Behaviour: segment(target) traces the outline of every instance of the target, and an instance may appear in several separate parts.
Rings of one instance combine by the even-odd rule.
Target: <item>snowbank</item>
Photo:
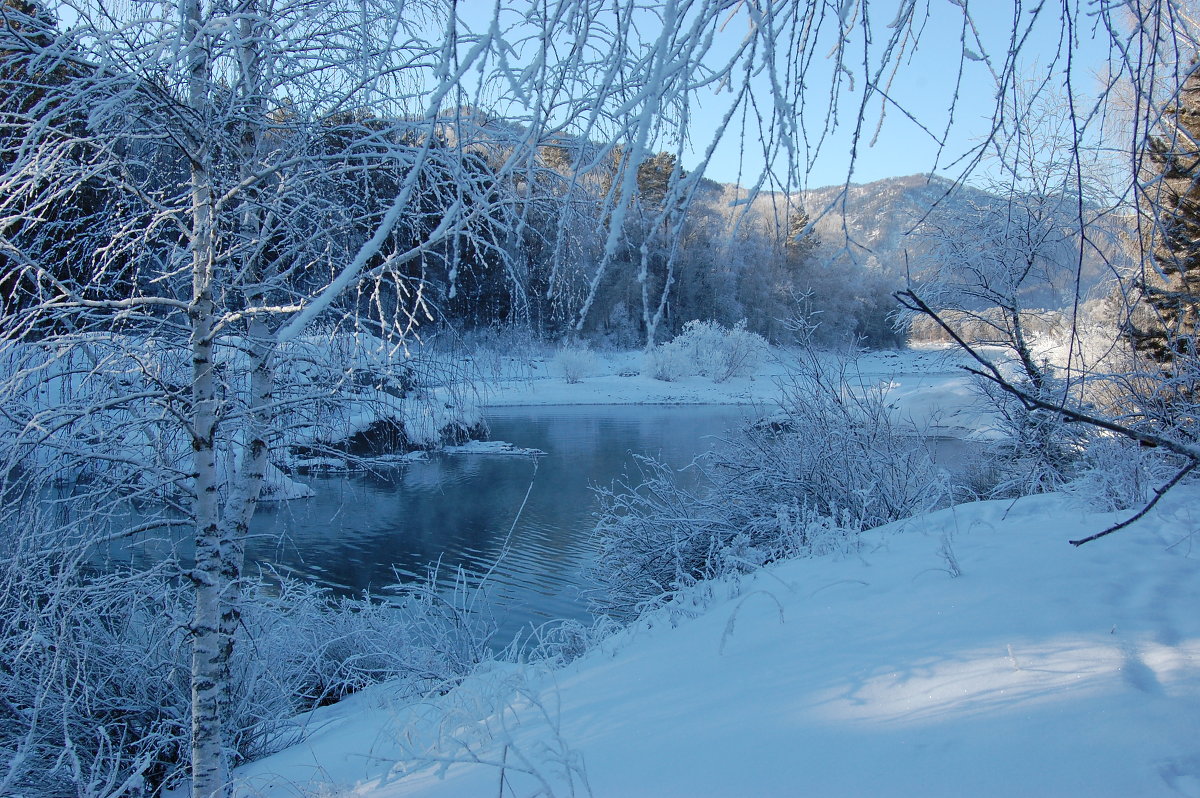
[[[469,441],[460,445],[443,447],[442,452],[446,454],[472,454],[506,456],[536,457],[547,454],[544,450],[528,447],[521,447],[506,441]]]
[[[1150,516],[1119,534],[1075,550],[1066,539],[1100,528],[1115,516],[1088,512],[1060,495],[964,505],[868,532],[860,556],[782,562],[738,581],[709,585],[692,602],[647,618],[561,670],[501,665],[418,707],[393,704],[384,685],[304,718],[304,742],[238,771],[241,796],[351,795],[367,797],[525,794],[636,796],[1062,796],[1200,795],[1200,560],[1196,555],[1200,489],[1173,492]]]
[[[698,375],[667,382],[642,374],[642,352],[595,352],[589,375],[576,383],[569,383],[554,371],[552,360],[535,360],[519,379],[499,379],[485,389],[481,402],[489,407],[596,404],[718,404],[774,407],[791,376],[797,353],[775,348],[752,376],[732,377],[722,383]],[[967,363],[959,353],[946,347],[862,352],[850,366],[853,379],[865,389],[882,386],[898,424],[910,426],[916,434],[979,439],[992,439],[998,435],[992,413],[983,407],[968,375],[957,366]]]

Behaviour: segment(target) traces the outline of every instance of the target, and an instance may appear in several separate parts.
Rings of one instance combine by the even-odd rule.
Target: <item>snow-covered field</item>
[[[451,691],[416,705],[402,704],[383,684],[299,719],[300,743],[237,771],[241,796],[672,796],[1091,796],[1200,795],[1200,488],[1173,491],[1149,516],[1124,531],[1077,549],[1066,540],[1099,530],[1121,516],[1094,512],[1074,497],[1055,495],[963,505],[871,530],[852,555],[783,561],[748,576],[707,584],[608,639],[567,666],[496,664]],[[698,377],[666,384],[626,374],[637,367],[608,357],[580,384],[536,377],[493,391],[488,404],[647,402],[769,402],[784,371],[776,362],[755,375],[717,385]],[[859,371],[890,383],[896,412],[935,429],[987,435],[987,417],[968,404],[974,393],[937,353],[873,353]]]
[[[598,404],[717,404],[773,406],[791,377],[798,353],[775,349],[752,377],[734,377],[721,383],[696,375],[667,383],[641,373],[643,355],[639,352],[597,353],[586,378],[572,385],[555,372],[553,359],[534,360],[532,370],[523,370],[520,379],[498,379],[487,387],[481,398],[487,406],[516,406]],[[991,415],[979,402],[976,391],[958,366],[967,362],[960,354],[945,348],[869,351],[860,353],[851,365],[853,381],[865,387],[884,386],[897,421],[911,425],[918,433],[958,437],[987,438],[994,434]]]

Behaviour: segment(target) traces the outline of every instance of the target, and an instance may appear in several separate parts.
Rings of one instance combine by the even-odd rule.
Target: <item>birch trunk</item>
[[[229,650],[221,632],[223,596],[227,577],[223,565],[216,451],[216,382],[213,366],[212,326],[214,313],[211,281],[213,261],[211,214],[211,190],[207,183],[208,174],[201,164],[193,167],[193,298],[191,310],[192,392],[192,439],[194,455],[195,564],[192,573],[196,594],[192,631],[192,672],[191,676],[193,797],[204,798],[220,795],[223,788],[223,730],[221,720],[223,662],[228,660]]]
[[[221,632],[223,595],[225,591],[220,523],[221,514],[216,454],[217,388],[213,359],[214,304],[213,282],[216,257],[210,153],[203,122],[209,114],[210,64],[200,0],[185,0],[181,6],[188,45],[189,103],[199,124],[190,144],[192,297],[189,312],[191,328],[192,384],[191,436],[194,454],[194,485],[195,563],[191,576],[195,586],[195,608],[192,623],[191,736],[192,794],[195,798],[212,798],[223,794],[226,781],[221,711],[223,662],[228,660],[229,648]]]
[[[232,716],[233,680],[230,669],[234,640],[240,620],[241,577],[244,564],[245,542],[261,490],[268,460],[268,437],[275,382],[275,343],[269,326],[259,315],[250,316],[246,338],[249,360],[248,413],[240,444],[241,451],[228,476],[231,486],[222,529],[221,558],[224,588],[220,633],[229,654],[220,663],[221,716],[224,721]],[[263,217],[259,207],[259,190],[252,179],[261,162],[265,89],[262,83],[263,58],[261,21],[257,0],[243,0],[238,9],[239,20],[240,102],[244,118],[241,145],[241,178],[247,186],[239,216],[243,249],[242,273],[246,286],[243,292],[246,307],[260,307],[265,297],[263,251]]]

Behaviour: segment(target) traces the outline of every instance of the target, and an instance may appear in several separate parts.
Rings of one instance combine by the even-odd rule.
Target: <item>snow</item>
[[[309,498],[315,495],[315,491],[310,487],[289,477],[272,464],[268,463],[265,470],[259,501],[270,502],[280,502],[298,499]]]
[[[461,445],[443,447],[442,451],[446,454],[471,454],[536,457],[546,454],[544,450],[528,447],[520,447],[509,442],[499,441],[470,441]]]
[[[658,614],[619,634],[560,672],[518,665],[482,673],[455,692],[416,708],[392,706],[385,686],[313,714],[306,742],[241,770],[242,795],[291,796],[328,786],[358,796],[463,796],[495,793],[500,769],[487,765],[435,766],[442,759],[502,759],[506,741],[511,761],[521,756],[561,794],[567,794],[555,743],[582,759],[593,794],[618,796],[951,795],[1200,795],[1200,564],[1193,551],[1200,492],[1190,489],[1169,497],[1152,518],[1105,542],[1074,549],[1065,540],[1113,520],[1113,516],[1088,513],[1060,495],[961,506],[871,532],[859,557],[784,562],[743,580],[712,586],[694,618]],[[963,575],[952,577],[941,549],[948,538]],[[530,794],[535,781],[509,771],[516,795]],[[438,734],[436,721],[452,717],[457,727]],[[471,752],[456,745],[455,738],[472,742]]]
[[[350,460],[336,457],[292,457],[289,465],[299,473],[349,473],[368,469],[368,464],[375,466],[387,466],[408,464],[427,461],[428,453],[422,449],[409,452],[384,454]]]
[[[736,377],[719,383],[701,375],[667,383],[642,374],[642,352],[597,352],[590,377],[572,385],[554,373],[547,359],[534,362],[533,376],[524,373],[520,379],[497,380],[483,391],[482,404],[492,407],[598,404],[721,405],[759,405],[769,412],[776,405],[794,370],[797,353],[776,349],[753,377]],[[958,366],[967,362],[959,353],[945,348],[934,347],[923,349],[868,351],[860,353],[852,365],[853,375],[863,388],[882,388],[897,421],[917,434],[991,440],[998,435],[991,412],[984,408],[968,376]]]
[[[237,770],[238,796],[320,795],[383,798],[483,795],[710,796],[1009,796],[1200,796],[1200,486],[1171,492],[1148,516],[1124,531],[1076,549],[1067,542],[1123,517],[1091,511],[1082,501],[1060,494],[961,505],[868,531],[856,554],[779,562],[748,576],[700,585],[673,604],[602,640],[581,658],[565,666],[495,663],[447,693],[406,705],[384,684],[297,719],[297,744]],[[646,378],[618,376],[623,365],[609,357],[598,375],[577,385],[546,379],[493,393],[489,404],[547,404],[565,401],[768,401],[782,371],[717,386],[700,380],[654,386]],[[971,406],[965,382],[936,353],[874,354],[859,372],[890,382],[896,413],[943,428],[988,435],[987,416]]]

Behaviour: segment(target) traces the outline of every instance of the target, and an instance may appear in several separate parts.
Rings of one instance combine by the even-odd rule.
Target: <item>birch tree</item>
[[[419,284],[400,281],[405,266],[456,236],[468,236],[505,211],[495,195],[469,196],[476,184],[457,178],[471,143],[467,128],[443,119],[457,54],[450,40],[429,35],[445,23],[433,5],[376,3],[185,2],[180,4],[62,5],[56,15],[68,21],[62,31],[15,7],[5,30],[6,74],[26,98],[4,117],[17,147],[6,163],[1,210],[10,283],[20,291],[5,321],[10,393],[35,392],[10,404],[7,472],[11,481],[40,471],[52,478],[107,486],[83,491],[95,499],[111,491],[128,505],[154,498],[161,523],[177,523],[168,508],[180,509],[194,531],[191,692],[192,788],[194,796],[223,795],[228,784],[230,657],[238,623],[244,539],[269,471],[288,403],[311,401],[347,386],[310,384],[298,395],[294,375],[280,375],[280,364],[303,349],[314,324],[324,319],[342,335],[368,330],[383,345],[401,339],[425,312]],[[338,188],[348,179],[377,167],[398,175],[371,229],[363,230],[354,204],[338,203]],[[74,229],[63,230],[61,206],[78,207],[80,191],[95,185],[105,200],[90,219],[94,249],[70,265],[60,262]],[[114,513],[107,497],[93,517]],[[435,195],[436,220],[427,210]]]
[[[443,4],[380,0],[260,0],[115,3],[107,0],[64,0],[43,8],[24,2],[4,3],[0,45],[7,96],[0,122],[7,143],[0,180],[0,249],[12,298],[4,305],[4,513],[10,526],[51,494],[84,545],[181,524],[193,532],[191,648],[191,763],[193,796],[223,795],[228,788],[231,651],[239,619],[245,535],[259,501],[301,495],[276,467],[298,419],[318,420],[330,402],[368,402],[354,373],[368,360],[371,384],[401,392],[404,346],[435,313],[424,273],[432,259],[445,266],[448,298],[454,297],[463,246],[497,255],[496,268],[512,268],[494,231],[513,228],[514,199],[540,145],[562,136],[601,141],[596,158],[625,146],[630,165],[681,120],[677,113],[714,75],[698,65],[722,16],[718,6],[567,3],[516,10],[503,6],[469,25]],[[627,166],[611,183],[610,252],[637,178]],[[654,30],[656,56],[645,60],[639,39]],[[78,790],[91,792],[84,774],[75,775]]]
[[[413,2],[205,2],[114,4],[102,1],[57,4],[49,14],[29,5],[4,5],[3,77],[18,99],[2,109],[7,149],[0,191],[0,233],[8,284],[18,295],[5,305],[5,511],[11,521],[54,489],[87,541],[186,523],[194,532],[191,687],[192,795],[223,796],[229,785],[230,658],[239,620],[244,541],[255,508],[269,490],[275,499],[298,495],[274,466],[297,414],[312,419],[328,401],[363,401],[353,374],[370,343],[371,384],[400,383],[406,342],[435,314],[422,273],[432,258],[444,263],[452,299],[463,247],[504,255],[494,231],[509,228],[514,178],[550,128],[583,113],[608,113],[649,75],[633,71],[545,105],[549,84],[586,75],[587,62],[556,63],[546,56],[547,43],[524,30],[507,40],[500,21],[471,34],[441,4]],[[483,93],[528,107],[515,122],[499,122],[468,101]],[[60,210],[86,208],[90,247],[79,251]],[[565,20],[542,19],[546,26],[587,21],[585,8]],[[596,30],[587,30],[588,58],[598,58]],[[329,357],[346,339],[356,342],[341,361]],[[100,200],[86,207],[79,196],[94,189]],[[525,52],[522,72],[506,60]],[[479,179],[483,160],[492,177]]]

